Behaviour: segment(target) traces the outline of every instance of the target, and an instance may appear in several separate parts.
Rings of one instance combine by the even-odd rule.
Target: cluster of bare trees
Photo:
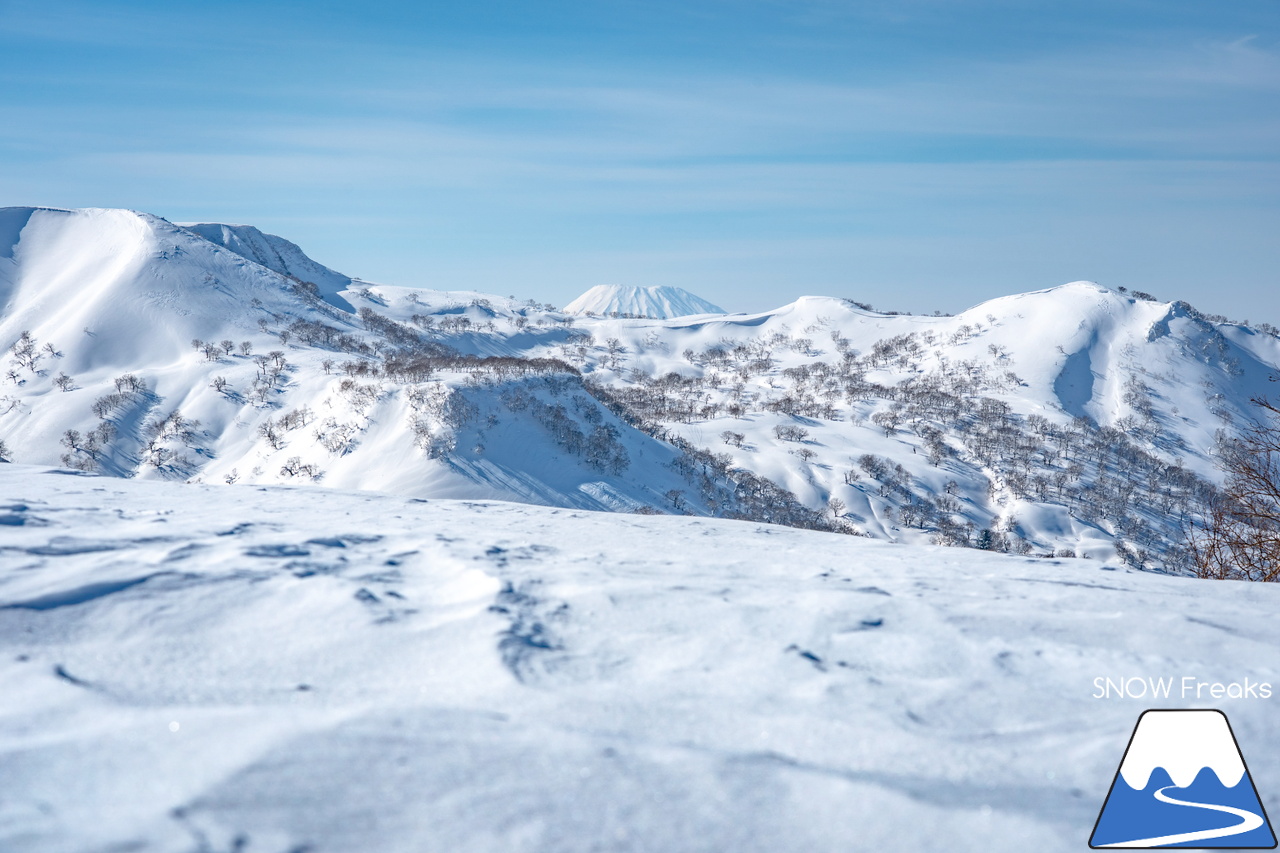
[[[237,346],[231,339],[225,339],[217,342],[211,341],[204,341],[198,338],[191,341],[193,349],[205,356],[206,361],[212,362],[221,360],[225,356],[234,355],[237,351]],[[253,345],[248,340],[240,342],[238,350],[242,356],[247,357],[252,353]]]
[[[306,427],[315,420],[315,415],[307,406],[303,405],[282,415],[278,419],[269,417],[260,422],[258,428],[258,435],[264,439],[273,450],[280,450],[285,444],[285,433]]]
[[[27,370],[34,373],[37,369],[38,362],[42,356],[37,347],[37,342],[28,329],[20,333],[18,340],[11,346],[10,351],[13,357],[12,366],[16,368]]]
[[[585,393],[582,383],[575,377],[545,377],[536,382],[525,382],[504,390],[501,395],[502,403],[512,412],[527,412],[545,429],[556,444],[568,453],[581,458],[591,467],[603,473],[620,474],[632,463],[628,453],[620,441],[620,433],[615,426],[604,422],[599,408]],[[536,393],[539,388],[555,396],[566,393],[573,408],[573,413],[560,402],[548,403]]]
[[[265,355],[254,356],[253,361],[257,369],[250,393],[250,398],[259,405],[265,405],[271,393],[276,390],[279,385],[283,384],[285,372],[289,367],[283,350],[274,350]]]
[[[116,428],[110,421],[103,421],[93,429],[83,434],[79,430],[70,429],[66,431],[61,439],[61,444],[69,449],[60,459],[64,467],[87,471],[96,471],[99,465],[100,455],[116,435]]]
[[[29,330],[23,330],[9,350],[12,358],[5,377],[16,386],[26,381],[21,377],[24,370],[35,376],[40,372],[39,363],[43,358],[54,358],[61,355],[52,343],[47,342],[41,347]],[[60,381],[54,380],[62,390],[68,390]]]
[[[416,446],[426,451],[429,458],[441,458],[456,449],[457,431],[478,416],[480,410],[466,395],[442,382],[432,382],[407,388],[406,397],[411,406],[410,425]]]
[[[1173,456],[1180,448],[1179,440],[1165,430],[1138,370],[1125,381],[1123,399],[1129,412],[1113,426],[1101,427],[1084,417],[1062,426],[1037,415],[1022,417],[996,396],[1022,386],[1008,351],[994,344],[988,347],[989,360],[951,359],[937,353],[938,345],[963,343],[983,333],[985,326],[972,322],[940,337],[933,331],[908,333],[880,340],[863,356],[837,330],[829,334],[837,359],[821,359],[811,340],[776,333],[744,341],[725,340],[684,357],[701,371],[650,375],[635,370],[619,374],[607,391],[593,383],[593,394],[606,393],[639,427],[657,435],[665,424],[769,413],[826,421],[867,418],[889,436],[905,431],[915,437],[930,465],[954,468],[956,477],[987,484],[988,507],[958,503],[952,495],[935,495],[912,487],[909,477],[871,475],[865,486],[857,468],[846,471],[845,484],[876,491],[903,524],[932,532],[936,542],[1011,551],[1029,548],[1013,531],[1000,528],[998,505],[1014,498],[1064,504],[1074,516],[1097,524],[1116,536],[1121,556],[1137,566],[1168,565],[1178,534],[1175,520],[1211,496],[1212,485],[1153,449],[1156,444]],[[1210,360],[1225,358],[1225,338],[1209,323],[1196,342]],[[808,353],[816,360],[779,370],[774,354],[784,348]],[[777,439],[806,443],[805,428],[786,422],[774,428]],[[719,434],[727,445],[741,447],[742,434],[730,429]],[[806,445],[794,453],[807,463],[816,456]],[[1230,374],[1232,366],[1224,361],[1220,366]]]
[[[144,424],[141,431],[143,461],[156,468],[185,473],[193,467],[191,460],[182,453],[183,449],[195,448],[200,424],[199,420],[187,418],[177,408],[162,417],[157,417]]]
[[[1219,460],[1226,475],[1223,487],[1208,501],[1201,514],[1185,519],[1185,554],[1200,577],[1280,582],[1280,409],[1267,399],[1255,398],[1260,413],[1232,436],[1220,432],[1217,448]]]
[[[672,469],[684,478],[712,514],[721,517],[758,521],[833,532],[852,533],[853,529],[838,519],[827,517],[825,513],[809,509],[799,502],[792,493],[769,480],[734,465],[728,455],[700,448],[647,417],[647,411],[634,409],[631,404],[634,397],[599,383],[590,382],[583,385],[592,396],[626,423],[674,446],[678,453],[671,463]],[[673,508],[679,513],[687,503],[682,489],[666,495]]]

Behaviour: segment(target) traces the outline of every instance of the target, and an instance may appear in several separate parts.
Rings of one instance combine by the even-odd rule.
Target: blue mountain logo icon
[[[1215,710],[1149,710],[1141,714],[1091,835],[1091,849],[1124,849],[1187,848],[1274,849],[1278,844],[1225,713]]]

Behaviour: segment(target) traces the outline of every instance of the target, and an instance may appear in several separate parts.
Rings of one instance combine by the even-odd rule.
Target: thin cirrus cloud
[[[111,14],[79,4],[0,4],[0,47],[17,47],[0,65],[9,120],[0,126],[0,193],[28,203],[117,205],[151,210],[176,219],[235,219],[279,231],[346,272],[408,284],[459,281],[483,289],[486,277],[541,299],[565,302],[594,280],[693,284],[711,300],[755,308],[814,289],[855,287],[893,295],[901,308],[952,310],[1000,293],[1089,276],[1190,300],[1220,270],[1236,284],[1213,288],[1221,310],[1258,305],[1280,320],[1280,297],[1257,298],[1279,260],[1273,240],[1247,238],[1275,226],[1280,119],[1271,108],[1280,86],[1275,34],[1183,28],[1164,35],[1133,29],[1105,38],[1044,39],[1043,49],[1000,49],[980,34],[967,51],[945,39],[948,4],[694,3],[679,20],[696,31],[699,16],[747,9],[731,26],[744,45],[707,55],[644,31],[631,43],[593,19],[604,43],[582,46],[551,25],[535,36],[512,35],[516,22],[451,32],[447,20],[418,48],[377,25],[385,3],[344,32],[300,21],[296,32],[281,33],[283,4],[258,28],[230,15],[158,13],[145,3]],[[770,9],[802,22],[773,38],[764,28]],[[906,45],[906,60],[891,60],[892,49],[853,32],[867,29]],[[844,32],[870,59],[846,62],[833,47]],[[48,62],[76,51],[91,60]],[[740,55],[759,46],[758,67]],[[984,7],[1027,10],[1010,1]]]

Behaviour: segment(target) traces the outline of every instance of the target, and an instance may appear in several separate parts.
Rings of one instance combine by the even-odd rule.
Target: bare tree
[[[300,457],[295,456],[289,458],[282,467],[280,472],[282,476],[294,477],[299,476],[306,476],[313,479],[317,477],[319,472],[316,466],[303,463]]]
[[[273,450],[278,450],[284,446],[284,440],[277,428],[278,424],[273,420],[269,418],[260,423],[258,429],[258,434],[267,441]]]
[[[28,330],[23,330],[20,334],[19,338],[12,346],[10,350],[14,357],[17,367],[24,368],[34,372],[40,357],[35,339]]]
[[[1217,452],[1226,477],[1222,490],[1210,499],[1202,520],[1188,520],[1184,525],[1186,552],[1199,577],[1280,582],[1280,408],[1263,397],[1251,401],[1262,409],[1261,416],[1251,420],[1233,437],[1220,436]]]
[[[807,440],[809,434],[807,430],[801,427],[790,425],[777,425],[774,430],[775,436],[780,440],[800,442]]]
[[[78,430],[68,429],[59,442],[73,451],[79,450],[82,443],[82,435]]]

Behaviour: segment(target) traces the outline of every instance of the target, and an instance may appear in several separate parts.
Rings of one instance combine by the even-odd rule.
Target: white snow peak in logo
[[[1093,831],[1089,847],[1142,849],[1180,847],[1248,849],[1274,849],[1278,844],[1225,714],[1216,710],[1149,710],[1141,714]]]

